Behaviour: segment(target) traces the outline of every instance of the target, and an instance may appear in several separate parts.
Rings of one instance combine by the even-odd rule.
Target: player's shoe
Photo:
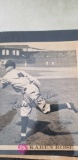
[[[15,142],[15,143],[19,143],[18,144],[22,142],[22,141],[26,141],[26,136],[23,136],[19,135],[19,136]]]

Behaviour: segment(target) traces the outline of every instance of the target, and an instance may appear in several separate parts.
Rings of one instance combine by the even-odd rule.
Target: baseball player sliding
[[[38,107],[41,111],[42,113],[47,114],[45,113],[50,113],[51,111],[51,107],[53,106],[48,103],[47,104],[44,98],[42,98],[40,91],[40,82],[35,78],[26,73],[26,72],[19,70],[16,69],[16,64],[12,60],[8,60],[5,65],[6,72],[7,72],[5,76],[2,78],[1,83],[1,88],[3,88],[7,87],[7,85],[11,84],[13,88],[16,92],[21,92],[22,96],[23,94],[23,99],[21,107],[21,133],[17,141],[16,142],[16,143],[20,143],[21,141],[26,140],[26,132],[28,121],[28,117],[29,117],[33,106]],[[67,105],[67,106],[70,110],[70,105],[68,104]]]

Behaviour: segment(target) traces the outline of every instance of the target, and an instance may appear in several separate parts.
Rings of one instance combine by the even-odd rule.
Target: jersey
[[[11,84],[15,91],[18,92],[23,92],[26,88],[27,90],[27,92],[31,92],[39,90],[40,84],[40,82],[35,78],[31,76],[27,73],[24,71],[13,69],[8,72],[7,73],[2,79],[1,84],[2,84],[2,88],[6,87],[8,84]]]

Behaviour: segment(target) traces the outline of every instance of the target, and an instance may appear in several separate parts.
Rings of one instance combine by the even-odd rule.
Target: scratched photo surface
[[[41,84],[40,89],[43,96],[44,97],[45,97],[50,94],[55,95],[55,96],[50,97],[46,100],[50,103],[53,104],[53,110],[52,112],[48,114],[44,114],[39,110],[35,107],[32,107],[32,110],[28,121],[27,132],[27,138],[26,140],[21,142],[21,143],[29,145],[56,145],[77,146],[78,144],[78,113],[71,109],[65,108],[63,110],[63,105],[70,102],[74,104],[75,108],[78,109],[78,82],[77,75],[78,77],[77,69],[78,63],[76,43],[74,42],[62,42],[64,43],[58,42],[60,43],[54,42],[56,43],[50,42],[43,42],[39,43],[37,42],[34,42],[30,43],[0,44],[0,79],[6,74],[5,69],[5,65],[6,61],[11,59],[12,60],[16,63],[16,66],[18,70],[20,69],[24,71],[32,76],[36,77],[40,82]],[[8,85],[6,88],[2,89],[0,87],[0,145],[16,145],[15,141],[19,135],[20,133],[21,128],[21,124],[20,107],[17,107],[15,110],[11,109],[15,106],[20,106],[22,101],[22,95],[14,91],[11,85]]]

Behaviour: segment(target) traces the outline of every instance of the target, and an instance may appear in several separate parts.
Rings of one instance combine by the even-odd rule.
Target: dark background
[[[0,32],[0,40],[1,44],[3,42],[41,42],[54,41],[52,42],[57,41],[74,41],[78,40],[78,30],[59,30],[55,31],[22,31],[6,32]]]

